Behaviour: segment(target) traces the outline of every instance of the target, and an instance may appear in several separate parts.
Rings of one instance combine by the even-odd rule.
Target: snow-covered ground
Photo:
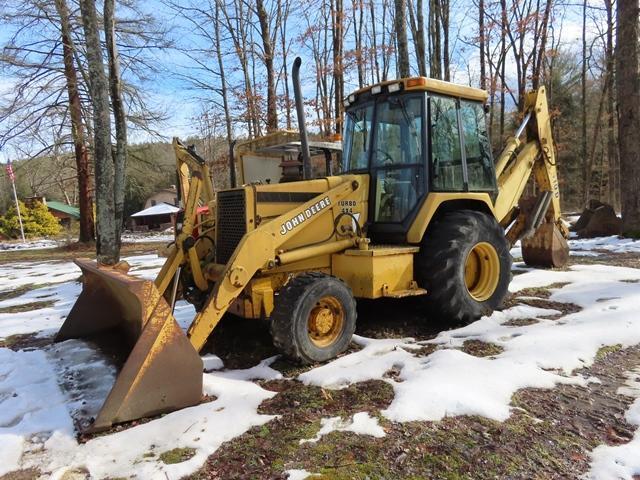
[[[15,241],[7,242],[9,241],[0,242],[0,252],[4,251],[27,250],[43,249],[52,248],[58,247],[64,243],[63,241],[47,239],[42,239],[38,240],[28,240],[24,242]]]
[[[515,275],[509,289],[516,293],[525,288],[565,284],[552,290],[551,301],[577,303],[583,310],[566,316],[555,310],[519,305],[486,317],[466,327],[443,332],[428,343],[410,339],[372,339],[354,336],[361,349],[301,374],[298,378],[302,382],[336,389],[373,378],[388,382],[394,388],[394,401],[380,414],[391,421],[439,420],[447,416],[474,414],[501,421],[511,416],[511,397],[517,390],[528,387],[551,388],[559,384],[585,385],[599,380],[575,374],[576,370],[591,364],[602,345],[640,345],[640,269],[595,265],[575,265],[567,271],[546,271],[524,268],[522,264],[514,265],[521,273]],[[0,348],[0,475],[19,468],[37,467],[45,477],[60,478],[69,470],[87,469],[93,478],[136,476],[141,479],[177,479],[196,470],[221,444],[274,417],[256,412],[262,401],[276,394],[264,389],[254,380],[282,378],[271,366],[276,357],[267,358],[251,369],[227,370],[216,355],[205,356],[204,393],[217,397],[214,401],[178,411],[119,432],[97,437],[81,445],[75,440],[74,422],[94,416],[114,377],[116,371],[86,342],[71,340],[63,343],[18,351]],[[0,266],[0,292],[28,285],[46,285],[0,302],[0,308],[46,301],[45,307],[18,313],[0,313],[0,339],[22,332],[49,337],[59,328],[82,288],[77,282],[80,272],[72,262],[19,263]],[[592,456],[591,479],[630,478],[640,471],[640,398],[627,411],[628,423],[639,426],[635,438],[626,445],[596,447]],[[301,442],[316,441],[331,431],[338,430],[379,437],[385,434],[377,419],[362,411],[347,418],[324,418],[314,438],[300,438]],[[164,261],[152,254],[126,258],[132,266],[131,273],[151,280]],[[502,352],[490,357],[477,358],[459,350],[464,341],[474,339],[502,346]],[[164,464],[159,455],[174,448],[193,448],[194,456],[180,464]],[[640,397],[639,371],[629,372],[628,385],[617,394]],[[195,313],[190,305],[180,302],[175,312],[179,323],[185,329]],[[534,318],[539,322],[524,326],[512,326],[511,319]],[[572,241],[572,249],[587,251],[601,247]],[[436,351],[428,356],[419,355],[426,343],[437,345]],[[309,472],[291,469],[289,478],[304,478]],[[628,248],[624,240],[603,240],[605,244]],[[396,378],[387,378],[384,374],[392,368],[400,373]]]
[[[173,229],[169,229],[162,232],[146,232],[142,233],[132,232],[124,232],[121,237],[122,241],[125,243],[132,243],[155,242],[161,242],[168,243],[174,241],[174,236]]]
[[[67,242],[66,240],[54,239],[37,239],[33,240],[28,240],[24,242],[18,241],[0,241],[0,251],[34,250],[54,248],[64,246]],[[163,243],[168,243],[174,240],[173,230],[169,229],[162,232],[146,232],[142,233],[130,232],[124,232],[121,237],[123,243],[150,243],[154,242]]]

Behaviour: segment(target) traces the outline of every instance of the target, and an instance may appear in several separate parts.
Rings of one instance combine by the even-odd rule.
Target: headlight
[[[388,92],[390,93],[394,93],[400,91],[401,87],[401,84],[399,83],[393,83],[388,86]]]

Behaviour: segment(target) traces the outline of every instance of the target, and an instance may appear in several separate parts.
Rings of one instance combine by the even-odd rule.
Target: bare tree
[[[91,186],[89,154],[86,142],[77,72],[74,57],[74,47],[71,35],[71,27],[68,8],[65,0],[56,0],[55,5],[60,21],[61,37],[63,48],[63,60],[69,104],[72,136],[74,145],[78,187],[78,201],[80,216],[79,225],[80,229],[79,242],[89,242],[95,240],[95,229],[93,217],[93,202]]]
[[[276,25],[272,30],[269,20],[270,16],[265,7],[263,0],[256,0],[255,4],[260,27],[260,32],[262,40],[263,52],[263,59],[266,71],[267,83],[267,132],[271,132],[278,129],[278,120],[277,113],[275,76],[274,61],[274,49],[275,37],[277,34],[277,25],[280,19],[276,17]]]
[[[125,175],[127,159],[127,126],[125,109],[122,94],[122,85],[120,69],[120,60],[115,37],[115,0],[104,0],[104,26],[106,46],[108,60],[109,82],[109,90],[114,119],[116,145],[113,160],[115,173],[114,182],[114,201],[116,225],[116,236],[119,247],[121,232],[124,221],[124,207]]]
[[[331,0],[331,11],[333,42],[333,68],[335,127],[335,133],[342,134],[342,105],[344,94],[343,63],[344,17],[343,0]]]
[[[410,77],[410,71],[408,45],[406,30],[407,24],[406,17],[407,5],[406,0],[395,0],[395,32],[398,51],[398,72],[400,77]]]
[[[606,71],[605,74],[609,82],[610,86],[607,93],[607,155],[609,170],[609,200],[612,205],[620,207],[619,199],[620,169],[617,154],[615,131],[615,117],[616,113],[614,105],[615,101],[614,76],[614,46],[613,42],[614,20],[614,0],[604,0],[607,22],[605,56]]]
[[[100,263],[113,265],[118,262],[120,241],[118,235],[119,229],[116,223],[116,215],[114,189],[115,187],[114,178],[116,174],[111,149],[111,128],[109,102],[109,86],[103,63],[97,14],[94,0],[80,0],[80,6],[86,42],[86,53],[90,83],[89,88],[93,110],[94,136],[94,151],[96,196],[97,236],[97,256]]]
[[[418,72],[420,76],[427,76],[426,61],[426,54],[424,30],[424,23],[423,0],[417,0],[415,8],[414,7],[413,2],[408,2],[410,23],[414,45],[415,45],[415,52],[418,68]]]
[[[479,16],[478,27],[479,48],[480,52],[480,56],[479,60],[480,66],[480,86],[482,89],[486,89],[486,82],[485,43],[486,43],[485,36],[486,35],[485,28],[485,20],[484,22],[485,9],[484,0],[479,0],[478,9]]]

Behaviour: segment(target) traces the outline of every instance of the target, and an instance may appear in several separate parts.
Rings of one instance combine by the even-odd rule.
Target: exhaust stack
[[[303,179],[310,179],[312,175],[311,168],[310,154],[307,135],[305,115],[300,83],[299,71],[302,61],[300,57],[297,57],[294,62],[292,72],[294,94],[301,144],[301,149],[303,164]]]

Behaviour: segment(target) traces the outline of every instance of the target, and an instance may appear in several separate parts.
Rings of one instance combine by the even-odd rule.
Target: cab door
[[[392,96],[377,102],[371,151],[371,176],[372,182],[369,217],[371,222],[369,226],[369,235],[375,242],[402,243],[406,240],[406,233],[426,192],[426,134],[424,118],[425,104],[425,95],[421,93]]]

